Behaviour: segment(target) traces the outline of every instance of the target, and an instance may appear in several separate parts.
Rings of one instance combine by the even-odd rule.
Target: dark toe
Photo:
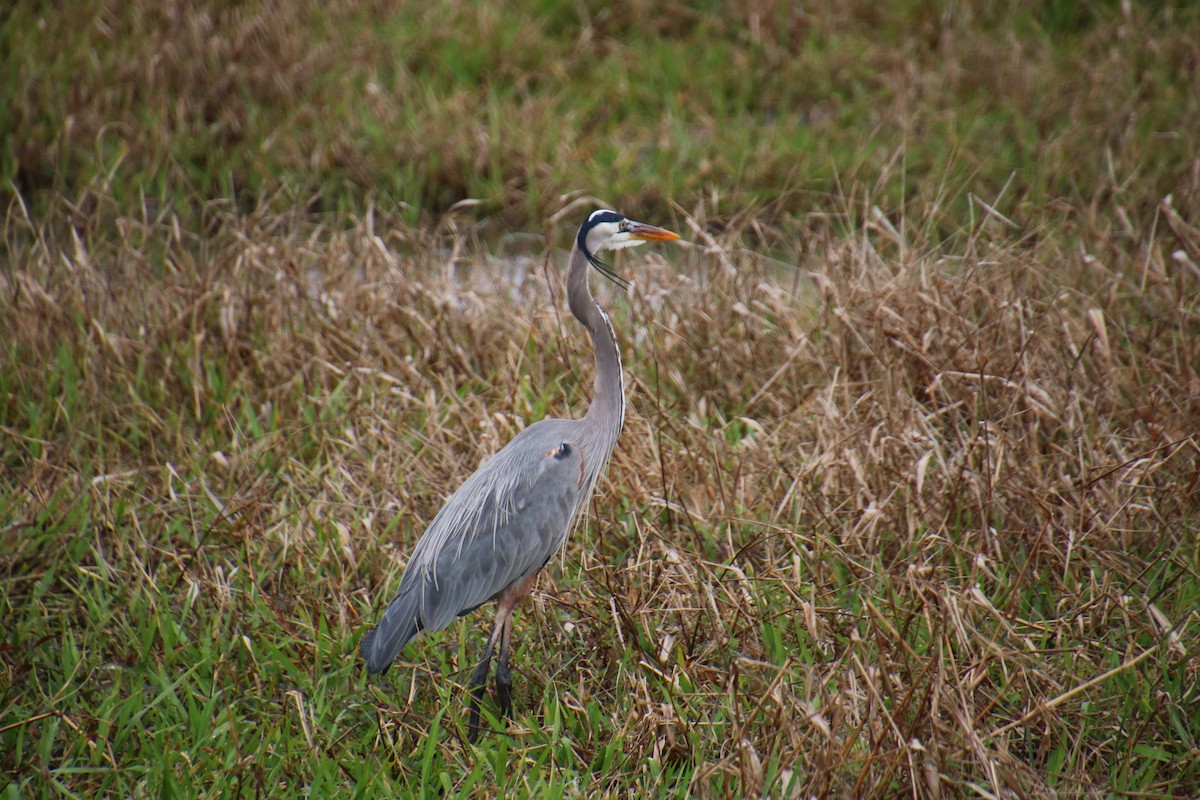
[[[495,691],[497,704],[500,712],[503,717],[507,718],[511,716],[512,704],[512,688],[513,686],[511,676],[507,668],[497,670],[495,682]]]

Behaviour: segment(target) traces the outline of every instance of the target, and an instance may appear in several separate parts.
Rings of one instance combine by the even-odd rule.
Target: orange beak
[[[629,231],[631,238],[640,240],[653,241],[668,241],[679,239],[679,235],[670,231],[640,222],[635,222],[631,220],[629,223]]]

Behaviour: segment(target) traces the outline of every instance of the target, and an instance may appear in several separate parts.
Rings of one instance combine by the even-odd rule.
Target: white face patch
[[[602,222],[595,225],[587,234],[587,247],[590,252],[597,253],[606,250],[616,250],[639,245],[645,243],[645,240],[633,238],[629,232],[620,229],[621,222]]]
[[[600,252],[614,236],[620,235],[619,223],[615,222],[600,222],[595,224],[588,232],[586,242],[588,250],[593,253]]]
[[[641,245],[646,243],[646,240],[629,238],[628,233],[622,233],[611,239],[603,247],[603,249],[612,250],[617,250]]]

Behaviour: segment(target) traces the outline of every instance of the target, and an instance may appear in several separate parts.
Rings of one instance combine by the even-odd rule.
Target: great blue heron
[[[474,473],[449,498],[416,544],[396,594],[377,626],[362,638],[361,649],[368,672],[384,673],[403,647],[421,631],[436,631],[491,600],[497,600],[496,622],[471,679],[470,741],[474,742],[479,730],[479,709],[494,649],[500,646],[494,687],[502,716],[510,714],[512,681],[509,666],[511,618],[515,605],[530,593],[538,572],[564,543],[575,520],[588,501],[617,441],[624,420],[625,402],[620,355],[611,320],[591,295],[588,279],[589,264],[619,286],[628,286],[596,254],[602,251],[679,238],[677,234],[626,218],[612,210],[594,211],[579,229],[569,262],[567,293],[570,310],[591,335],[595,361],[594,398],[582,419],[544,419],[527,427]]]

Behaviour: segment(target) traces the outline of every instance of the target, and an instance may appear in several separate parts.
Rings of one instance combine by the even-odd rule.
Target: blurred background
[[[19,1],[2,12],[0,202],[18,195],[41,214],[87,214],[101,198],[122,209],[167,204],[179,212],[217,200],[247,209],[378,210],[413,223],[434,220],[464,200],[478,201],[467,215],[502,229],[538,229],[572,197],[589,194],[634,216],[662,219],[672,202],[718,220],[750,211],[762,222],[808,220],[869,200],[892,216],[946,212],[945,231],[956,230],[974,195],[1024,228],[1045,225],[1096,228],[1119,239],[1148,224],[1167,195],[1185,216],[1194,215],[1200,186],[1195,128],[1200,115],[1200,15],[1194,3],[1067,0],[1016,2],[697,2],[344,2],[101,2],[85,0],[64,11],[59,5]]]

